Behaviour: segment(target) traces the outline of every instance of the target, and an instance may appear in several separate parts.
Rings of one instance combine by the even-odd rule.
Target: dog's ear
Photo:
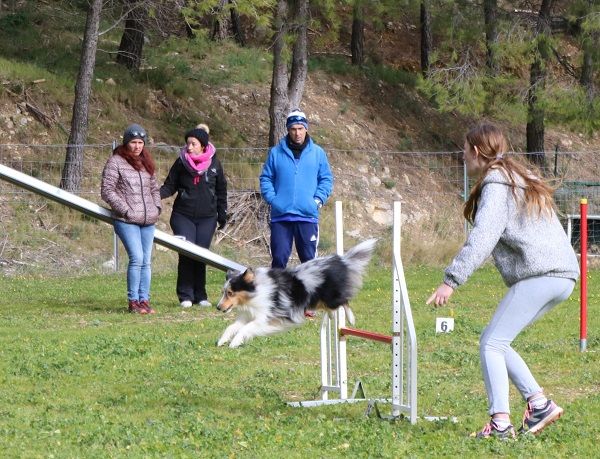
[[[231,269],[226,272],[226,280],[230,280],[234,277],[241,274],[241,272],[240,271],[232,270]]]
[[[250,268],[249,268],[243,273],[242,277],[244,281],[248,283],[252,283],[254,280],[255,276],[254,271]]]

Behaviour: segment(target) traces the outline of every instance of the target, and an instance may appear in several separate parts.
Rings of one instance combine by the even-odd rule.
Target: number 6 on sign
[[[437,318],[436,319],[436,333],[448,333],[454,330],[454,318],[450,317],[447,318],[443,317],[439,317]]]

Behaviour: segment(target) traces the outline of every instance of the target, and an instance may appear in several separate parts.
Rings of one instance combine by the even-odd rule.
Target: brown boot
[[[136,300],[129,300],[128,309],[129,312],[132,313],[146,314],[149,312]]]
[[[143,300],[139,302],[139,307],[144,309],[146,312],[144,313],[150,314],[154,314],[156,311],[150,307],[149,302],[148,300]]]

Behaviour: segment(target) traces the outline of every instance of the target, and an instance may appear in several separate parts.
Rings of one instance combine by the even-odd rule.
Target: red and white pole
[[[587,345],[587,245],[588,239],[587,216],[587,210],[588,204],[587,199],[584,198],[580,200],[580,262],[581,266],[580,289],[580,351],[585,352]]]

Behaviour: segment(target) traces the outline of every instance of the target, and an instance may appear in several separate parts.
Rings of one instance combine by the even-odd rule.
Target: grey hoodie
[[[444,283],[454,288],[466,282],[470,275],[491,255],[505,283],[509,287],[523,279],[539,276],[549,276],[567,278],[575,280],[579,277],[579,267],[577,258],[562,226],[554,212],[549,217],[547,213],[540,215],[527,215],[523,201],[516,202],[508,179],[500,169],[491,169],[483,180],[482,191],[478,203],[473,227],[463,247],[445,271]],[[518,189],[517,196],[523,198],[523,189]]]

